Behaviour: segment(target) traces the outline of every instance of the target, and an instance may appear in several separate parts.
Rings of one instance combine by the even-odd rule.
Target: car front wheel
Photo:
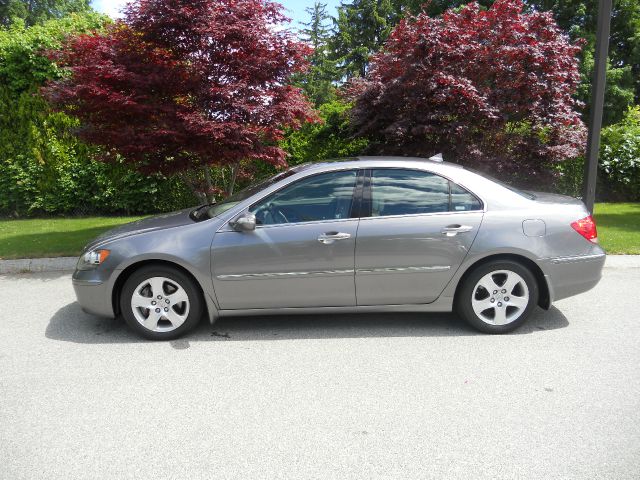
[[[148,266],[134,272],[126,281],[123,287],[121,297],[121,310],[125,320],[132,329],[146,338],[156,340],[168,340],[177,338],[193,328],[201,320],[202,310],[202,302],[200,293],[193,280],[179,270],[170,267],[160,266]]]
[[[536,279],[529,269],[517,262],[508,260],[498,260],[489,262],[477,268],[466,278],[457,298],[456,308],[460,316],[476,329],[486,333],[506,333],[514,330],[523,324],[531,314],[538,302],[539,291]]]

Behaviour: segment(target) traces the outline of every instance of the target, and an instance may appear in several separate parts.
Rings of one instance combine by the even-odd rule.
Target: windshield
[[[242,190],[211,206],[207,211],[206,218],[212,218],[221,214],[232,208],[248,198],[279,181],[292,175],[298,172],[301,166],[301,164],[288,170],[279,173],[263,181],[250,185]]]
[[[465,169],[485,178],[521,196],[530,200],[534,200],[536,198],[535,194],[525,190],[521,190],[515,187],[497,179],[483,172],[477,171],[477,170],[465,167]]]

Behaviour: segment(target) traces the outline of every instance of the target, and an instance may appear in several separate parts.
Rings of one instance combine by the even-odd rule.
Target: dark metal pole
[[[590,213],[593,213],[594,208],[600,139],[603,111],[609,38],[612,4],[612,0],[599,0],[596,43],[595,50],[593,81],[592,85],[588,135],[584,174],[583,199]]]

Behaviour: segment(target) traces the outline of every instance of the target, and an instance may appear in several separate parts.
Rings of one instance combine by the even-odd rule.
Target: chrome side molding
[[[385,268],[363,269],[357,269],[355,274],[365,274],[388,273],[410,273],[429,272],[433,272],[446,271],[451,269],[451,266],[411,266],[407,267],[389,267]]]
[[[215,277],[220,280],[232,280],[251,279],[284,278],[289,278],[313,276],[349,275],[355,274],[353,269],[346,269],[344,270],[333,270],[315,271],[281,272],[258,273],[236,274],[219,275]]]

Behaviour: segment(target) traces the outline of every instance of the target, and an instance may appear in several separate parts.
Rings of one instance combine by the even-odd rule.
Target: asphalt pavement
[[[549,312],[538,310],[526,326],[510,335],[490,336],[476,333],[451,314],[378,314],[236,318],[203,325],[186,338],[166,343],[144,341],[129,331],[121,321],[97,318],[83,313],[75,302],[69,274],[55,273],[0,276],[0,451],[0,479],[340,479],[513,478],[552,479],[638,479],[640,465],[640,268],[606,267],[604,279],[592,292],[558,302]]]

